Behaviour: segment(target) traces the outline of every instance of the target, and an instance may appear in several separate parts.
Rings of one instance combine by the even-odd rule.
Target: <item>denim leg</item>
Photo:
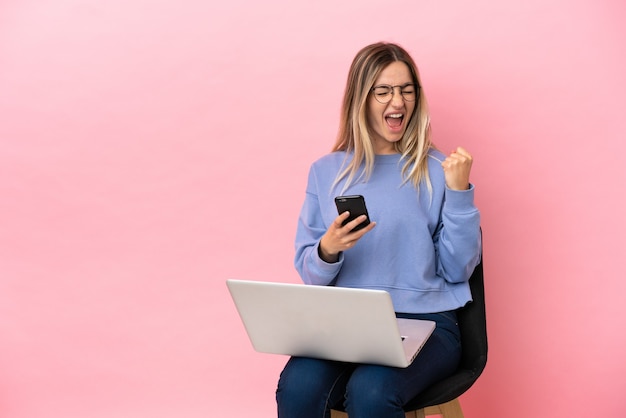
[[[431,384],[454,373],[460,360],[461,348],[460,343],[455,338],[451,338],[447,330],[437,329],[429,339],[413,363],[407,368],[398,368],[370,365],[359,365],[352,374],[347,384],[345,406],[350,418],[405,418],[403,406],[418,394]]]
[[[351,364],[310,358],[292,357],[286,365],[280,377],[276,394],[279,418],[330,418],[330,408],[343,400],[346,382],[355,366]]]

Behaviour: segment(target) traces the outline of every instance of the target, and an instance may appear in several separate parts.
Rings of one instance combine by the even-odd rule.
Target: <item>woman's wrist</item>
[[[325,250],[322,244],[321,240],[318,246],[318,254],[320,258],[324,261],[328,263],[335,263],[338,261],[339,257],[339,253],[331,253]]]

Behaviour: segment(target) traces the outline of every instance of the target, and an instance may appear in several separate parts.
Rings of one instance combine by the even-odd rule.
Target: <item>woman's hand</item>
[[[335,219],[321,239],[319,247],[319,256],[325,261],[329,263],[337,262],[339,257],[339,253],[353,247],[361,237],[374,228],[376,222],[372,222],[362,229],[352,232],[353,228],[360,224],[367,219],[367,215],[362,215],[342,226],[342,224],[349,216],[349,212],[345,211]]]
[[[467,190],[469,187],[469,179],[473,158],[464,148],[458,147],[457,149],[452,151],[450,155],[442,162],[446,184],[449,189],[456,190]]]

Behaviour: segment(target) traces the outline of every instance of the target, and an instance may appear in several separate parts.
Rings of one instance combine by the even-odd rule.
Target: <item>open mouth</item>
[[[401,127],[405,115],[398,113],[396,114],[390,114],[385,116],[385,119],[388,126],[393,129],[397,129]]]

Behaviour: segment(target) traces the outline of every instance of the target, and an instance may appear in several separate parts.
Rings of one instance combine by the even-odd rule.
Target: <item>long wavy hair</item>
[[[372,142],[372,131],[367,121],[368,98],[376,80],[384,69],[390,64],[397,61],[404,62],[408,67],[414,83],[419,87],[419,95],[415,108],[409,118],[405,132],[401,140],[394,144],[397,152],[402,155],[403,164],[402,171],[405,183],[410,181],[418,189],[423,180],[431,193],[432,187],[429,177],[427,160],[429,151],[433,146],[430,136],[430,119],[427,102],[416,65],[408,52],[397,44],[380,42],[365,47],[358,52],[351,64],[343,99],[338,136],[332,151],[347,151],[344,168],[337,176],[335,185],[346,177],[344,190],[357,181],[369,179],[373,170],[375,154]],[[354,157],[348,161],[350,153]]]

